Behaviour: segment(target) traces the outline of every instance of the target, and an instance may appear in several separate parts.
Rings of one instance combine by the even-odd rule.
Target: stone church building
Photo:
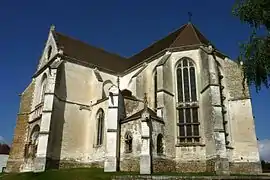
[[[104,167],[104,172],[127,171],[136,171],[146,174],[153,172],[213,172],[218,174],[241,173],[260,173],[261,169],[250,96],[247,85],[243,81],[243,76],[241,66],[216,49],[193,24],[189,23],[184,25],[164,38],[156,42],[131,57],[123,57],[92,46],[56,31],[54,25],[50,29],[45,47],[31,82],[21,95],[21,100],[13,142],[7,166],[7,172],[43,171],[52,168],[91,167]]]

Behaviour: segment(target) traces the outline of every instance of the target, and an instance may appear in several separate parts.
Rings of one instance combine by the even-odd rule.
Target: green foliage
[[[241,53],[238,60],[243,62],[244,77],[249,85],[254,84],[257,90],[259,90],[263,84],[269,89],[270,73],[270,0],[238,0],[233,10],[233,14],[238,17],[239,17],[242,22],[247,23],[252,27],[253,31],[250,36],[249,41],[241,45]]]

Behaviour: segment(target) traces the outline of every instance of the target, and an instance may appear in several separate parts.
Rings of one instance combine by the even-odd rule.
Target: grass
[[[45,172],[39,173],[34,173],[30,172],[26,173],[6,174],[0,174],[0,179],[3,180],[104,180],[111,179],[112,176],[121,175],[129,175],[133,174],[135,175],[136,173],[125,172],[113,173],[104,173],[103,169],[97,168],[87,168],[83,169],[73,169],[53,170],[49,170]]]
[[[72,169],[50,170],[45,171],[47,172],[38,173],[34,173],[30,172],[26,173],[6,174],[0,173],[0,180],[105,180],[110,179],[114,176],[133,175],[139,175],[139,173],[133,172],[126,172],[108,173],[104,173],[104,170],[99,168],[82,168],[78,169]],[[151,175],[158,176],[215,176],[215,174],[211,173],[179,173],[170,172],[166,173],[154,173]],[[236,176],[242,176],[244,175],[239,175],[233,174]],[[251,176],[253,175],[249,175],[247,176]]]

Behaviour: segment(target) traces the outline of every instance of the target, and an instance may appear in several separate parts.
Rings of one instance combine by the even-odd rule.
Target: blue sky
[[[165,36],[170,32],[180,27],[188,21],[187,11],[193,12],[192,21],[201,32],[219,49],[232,58],[236,58],[239,52],[239,42],[247,41],[250,30],[247,25],[241,24],[239,20],[231,15],[231,10],[235,0],[218,1],[214,0],[203,1],[199,0],[174,1],[148,0],[125,1],[121,0],[110,1],[106,0],[79,0],[75,1],[65,0],[61,0],[55,1],[51,0],[41,1],[27,0],[23,1],[19,0],[0,1],[0,21],[1,25],[0,32],[0,59],[1,63],[0,80],[1,84],[0,93],[1,106],[0,107],[0,136],[4,137],[9,144],[12,140],[12,136],[19,107],[19,95],[29,83],[35,70],[47,38],[50,25],[55,24],[56,30],[80,39],[94,45],[119,54],[125,56],[131,56],[155,41]],[[258,95],[252,87],[251,89],[253,109],[256,120],[255,122],[258,138],[267,141],[270,139],[270,131],[268,130],[270,126],[270,90],[263,89]]]

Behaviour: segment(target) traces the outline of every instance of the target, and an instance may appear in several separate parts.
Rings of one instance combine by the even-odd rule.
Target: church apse
[[[243,90],[241,67],[214,48],[193,24],[189,23],[131,57],[122,57],[91,46],[57,32],[52,27],[49,35],[50,43],[46,45],[41,62],[31,84],[21,96],[21,105],[14,136],[8,167],[11,171],[20,171],[27,170],[22,159],[35,159],[33,167],[27,169],[31,171],[44,171],[51,168],[50,163],[58,160],[56,168],[91,167],[102,167],[105,172],[128,171],[136,171],[146,175],[155,172],[212,172],[218,174],[226,174],[239,172],[246,173],[250,172],[259,173],[261,169],[258,164],[259,157],[250,97],[247,86]],[[27,141],[32,139],[24,154],[18,151],[25,148],[26,142],[18,142],[22,138]],[[35,125],[39,125],[40,129],[32,134]],[[238,131],[236,127],[244,127]]]

